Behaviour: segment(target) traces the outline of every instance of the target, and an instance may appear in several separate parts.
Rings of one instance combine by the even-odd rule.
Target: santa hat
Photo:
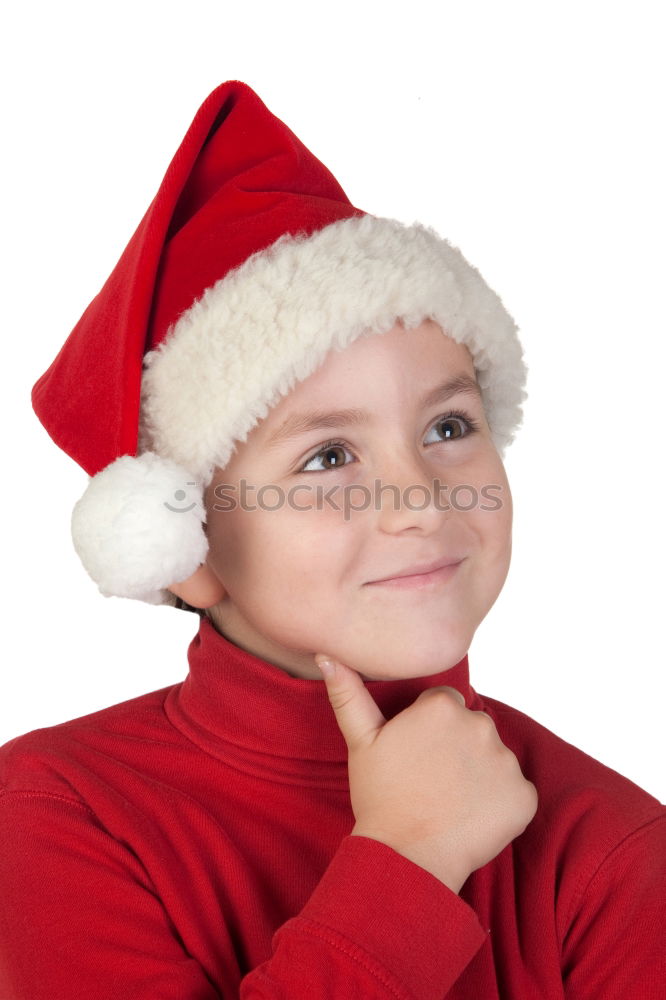
[[[292,386],[316,371],[332,348],[342,349],[363,334],[387,332],[400,319],[408,330],[428,318],[471,352],[493,441],[502,457],[521,421],[526,372],[516,326],[500,300],[458,250],[429,227],[373,216],[353,206],[332,174],[264,104],[247,84],[231,80],[216,88],[200,108],[173,159],[155,197],[103,288],[95,297],[32,392],[33,409],[55,442],[92,477],[72,516],[72,539],[84,566],[103,594],[135,598],[155,604],[176,602],[166,587],[189,577],[207,558],[203,493],[217,467],[225,467],[235,447]]]

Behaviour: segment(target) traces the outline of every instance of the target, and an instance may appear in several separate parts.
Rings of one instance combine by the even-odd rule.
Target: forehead
[[[380,408],[393,398],[400,406],[413,404],[426,409],[460,394],[472,395],[483,401],[468,348],[445,336],[436,324],[429,322],[410,331],[399,325],[384,335],[363,335],[343,350],[330,351],[323,364],[309,377],[295,385],[290,393],[280,399],[259,426],[255,438],[260,438],[263,444],[272,447],[309,430],[359,425],[372,420],[367,407]]]
[[[371,415],[366,409],[355,407],[343,409],[311,409],[293,410],[280,422],[274,421],[265,427],[264,443],[266,447],[273,448],[304,433],[317,429],[359,426],[371,422]],[[418,401],[418,405],[424,409],[443,404],[453,397],[461,395],[471,396],[482,402],[481,390],[474,376],[464,372],[460,372],[445,379],[426,391]]]
[[[394,403],[396,407],[421,409],[440,404],[460,394],[476,398],[483,410],[483,399],[469,350],[443,333],[441,327],[432,321],[428,320],[411,329],[406,329],[400,322],[383,335],[368,331],[344,348],[330,350],[319,367],[278,399],[263,419],[259,420],[242,441],[236,440],[226,471],[230,472],[244,456],[279,453],[281,445],[298,442],[300,436],[317,429],[332,431],[371,423],[377,411]]]
[[[381,334],[367,330],[345,347],[331,349],[317,369],[306,378],[295,383],[288,393],[279,399],[267,416],[274,419],[283,416],[296,406],[307,403],[316,404],[321,396],[329,391],[341,397],[365,396],[368,392],[380,388],[385,390],[395,385],[406,393],[423,391],[424,379],[434,386],[433,380],[464,372],[475,378],[474,364],[468,348],[443,333],[439,325],[429,319],[409,330],[398,321],[388,332]]]

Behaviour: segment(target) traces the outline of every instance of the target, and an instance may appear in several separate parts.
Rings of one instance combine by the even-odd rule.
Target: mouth
[[[449,581],[455,574],[464,559],[459,559],[454,561],[446,560],[441,561],[428,570],[414,573],[407,573],[369,582],[366,586],[396,589],[421,589],[435,587]]]

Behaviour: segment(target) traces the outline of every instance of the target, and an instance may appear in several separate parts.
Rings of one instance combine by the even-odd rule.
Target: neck
[[[165,710],[174,725],[210,755],[258,776],[300,783],[320,782],[343,789],[347,784],[347,747],[337,724],[323,681],[293,677],[269,662],[237,646],[216,630],[208,615],[202,615],[199,630],[188,648],[189,673],[184,683],[174,686],[165,703]],[[366,686],[387,721],[406,708],[427,688],[443,685],[453,686],[463,695],[468,708],[482,707],[469,683],[468,663],[466,655],[458,664],[437,674],[389,681],[368,681]]]

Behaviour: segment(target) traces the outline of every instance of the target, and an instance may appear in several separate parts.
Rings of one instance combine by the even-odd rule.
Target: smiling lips
[[[421,588],[441,583],[451,578],[463,560],[462,558],[446,558],[427,564],[423,564],[410,567],[393,576],[373,581],[369,581],[367,585],[378,586],[377,585],[400,588]]]

